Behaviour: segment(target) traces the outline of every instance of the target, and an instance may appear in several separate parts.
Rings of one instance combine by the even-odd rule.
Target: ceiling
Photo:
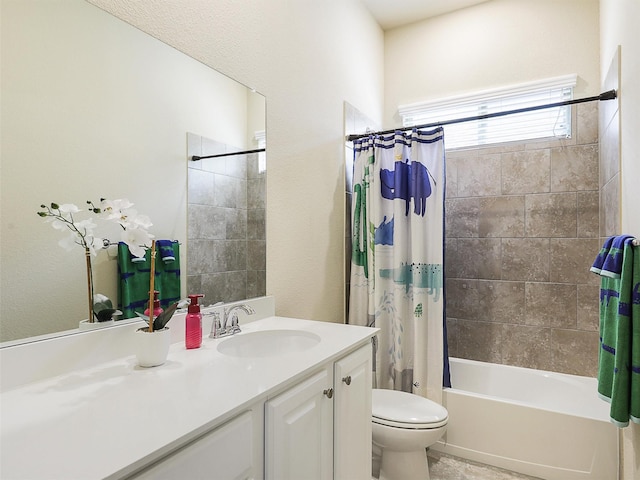
[[[470,6],[482,3],[489,0],[361,0],[384,30],[390,29],[432,17],[444,14]]]

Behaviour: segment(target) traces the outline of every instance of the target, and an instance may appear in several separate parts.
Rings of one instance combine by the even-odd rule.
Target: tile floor
[[[429,451],[427,456],[428,458],[431,480],[539,480],[537,478],[470,461],[447,455],[434,451]]]

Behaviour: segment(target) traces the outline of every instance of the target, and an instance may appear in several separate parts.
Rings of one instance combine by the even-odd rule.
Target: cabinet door
[[[348,480],[371,479],[371,463],[372,441],[371,434],[372,354],[371,343],[347,356],[335,363],[335,401],[334,446],[335,480]]]
[[[254,440],[255,435],[261,436],[261,431],[255,431],[255,422],[250,410],[233,419],[182,448],[133,477],[136,480],[177,480],[181,479],[198,480],[202,479],[219,480],[241,480],[258,478],[261,470],[257,464],[260,458],[256,458]]]
[[[265,403],[265,476],[267,480],[329,480],[333,478],[333,387],[332,370],[328,367]]]

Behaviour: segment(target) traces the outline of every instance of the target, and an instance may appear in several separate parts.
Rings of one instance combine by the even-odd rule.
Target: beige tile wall
[[[576,105],[573,109],[573,134],[571,139],[548,142],[522,143],[447,152],[447,182],[445,252],[448,339],[451,356],[582,375],[595,376],[597,371],[599,278],[588,271],[600,247],[598,128],[598,106],[594,103]]]

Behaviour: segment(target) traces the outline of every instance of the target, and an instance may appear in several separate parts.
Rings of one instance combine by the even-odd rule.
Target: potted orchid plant
[[[98,236],[96,232],[97,225],[93,219],[115,222],[122,228],[120,240],[128,245],[131,254],[135,257],[145,257],[147,249],[150,249],[151,262],[149,291],[150,295],[149,301],[150,309],[147,327],[136,329],[136,352],[139,366],[150,367],[161,365],[166,361],[171,340],[171,335],[166,325],[176,311],[178,303],[173,304],[154,319],[153,312],[156,250],[154,237],[146,230],[153,225],[147,216],[138,214],[133,208],[133,204],[126,199],[109,200],[101,199],[98,206],[87,200],[88,209],[82,210],[74,204],[62,204],[52,203],[48,206],[42,204],[38,215],[48,220],[56,230],[66,231],[68,235],[58,243],[69,251],[77,245],[84,249],[87,269],[87,287],[89,307],[89,323],[94,323],[108,321],[118,311],[112,308],[112,302],[102,294],[94,295],[91,257],[97,255],[97,250],[111,245],[109,240]],[[82,220],[78,218],[85,212],[89,212],[89,217]]]
[[[112,306],[111,301],[103,295],[94,296],[93,274],[91,258],[97,255],[97,251],[110,245],[109,240],[99,236],[96,232],[98,225],[94,220],[102,220],[117,223],[122,229],[120,240],[128,245],[132,255],[136,257],[144,257],[146,250],[153,245],[153,235],[149,234],[148,229],[152,224],[149,217],[140,214],[133,208],[133,204],[126,199],[109,200],[101,199],[98,205],[91,201],[87,201],[87,208],[83,210],[73,203],[62,204],[52,203],[48,206],[43,204],[37,214],[50,222],[53,228],[68,234],[59,241],[59,245],[68,250],[74,249],[76,244],[84,250],[87,274],[87,290],[89,313],[87,322],[91,324],[111,320],[111,316],[117,312]],[[88,218],[79,218],[88,214]]]

